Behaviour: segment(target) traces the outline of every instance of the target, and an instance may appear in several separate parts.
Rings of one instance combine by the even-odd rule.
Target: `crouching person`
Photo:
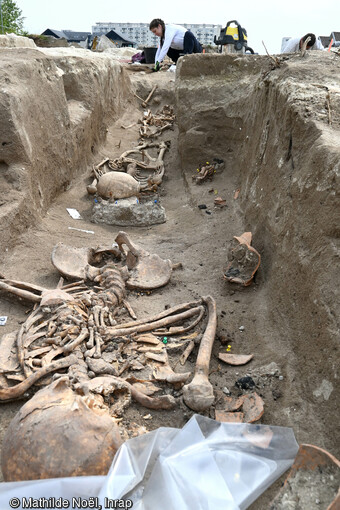
[[[155,58],[155,66],[154,70],[158,72],[161,63],[167,54],[176,64],[179,57],[185,54],[202,53],[202,46],[191,31],[179,25],[169,24],[165,25],[164,21],[158,18],[151,21],[149,28],[152,33],[160,38],[160,43],[157,50]]]

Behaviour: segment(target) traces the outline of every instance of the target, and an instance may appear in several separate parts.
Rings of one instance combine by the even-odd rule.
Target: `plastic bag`
[[[146,62],[145,58],[144,51],[140,52],[139,52],[133,55],[131,58],[132,63],[144,63]]]
[[[95,506],[83,506],[78,508],[133,508],[133,510],[214,510],[218,509],[231,510],[245,509],[284,472],[292,465],[298,448],[292,429],[288,428],[234,423],[221,423],[195,414],[181,430],[170,428],[160,428],[147,434],[131,439],[123,444],[116,454],[107,477],[79,477],[60,479],[4,483],[0,485],[0,509],[23,508],[22,504],[23,498],[57,498],[70,503],[69,509],[82,498],[84,505],[91,501]],[[21,506],[11,506],[8,501],[16,497]],[[66,506],[48,506],[48,508],[69,508]]]

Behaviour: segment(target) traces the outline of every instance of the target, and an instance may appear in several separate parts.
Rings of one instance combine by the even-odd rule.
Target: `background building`
[[[77,43],[84,48],[88,48],[88,41],[91,37],[91,33],[87,32],[78,32],[70,30],[62,30],[60,31],[47,28],[41,35],[51,36],[57,39],[61,39],[63,38],[69,43]]]
[[[159,38],[153,35],[149,28],[149,23],[125,23],[97,22],[92,28],[93,36],[105,35],[112,30],[117,32],[130,41],[134,41],[136,46],[158,46]],[[180,24],[190,30],[203,45],[212,44],[215,46],[214,41],[214,35],[218,36],[222,27],[221,25],[203,24]]]

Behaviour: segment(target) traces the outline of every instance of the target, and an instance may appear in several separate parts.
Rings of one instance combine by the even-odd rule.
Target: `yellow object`
[[[238,27],[236,26],[237,27],[228,26],[225,33],[227,36],[231,36],[235,41],[238,41],[239,39]],[[243,36],[245,41],[247,41],[247,37],[245,33],[243,31]]]

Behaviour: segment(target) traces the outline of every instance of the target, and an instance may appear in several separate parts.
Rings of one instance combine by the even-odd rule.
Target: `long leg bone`
[[[109,326],[106,330],[110,339],[111,338],[118,336],[150,331],[184,320],[193,316],[193,315],[200,314],[202,307],[196,307],[187,311],[171,316],[165,318],[157,321],[128,328],[116,329],[115,327],[111,328]]]
[[[7,292],[15,295],[19,297],[36,303],[40,303],[41,299],[41,295],[38,295],[33,292],[28,291],[18,287],[16,285],[12,285],[4,282],[5,281],[0,281],[0,290],[3,290]]]
[[[196,412],[204,411],[210,407],[214,400],[213,388],[208,378],[209,372],[209,367],[212,348],[216,333],[217,319],[216,305],[215,300],[210,296],[208,296],[203,299],[208,308],[208,323],[200,344],[195,370],[195,374],[193,380],[187,385],[183,386],[183,398],[186,405]]]
[[[118,325],[113,328],[115,329],[128,328],[139,325],[157,321],[161,319],[183,311],[188,310],[194,307],[196,307],[202,304],[202,300],[198,300],[191,302],[185,303],[169,308],[158,314],[153,316],[146,319],[140,319],[133,322]]]
[[[157,334],[165,334],[169,336],[171,335],[175,335],[182,334],[189,331],[195,327],[201,320],[204,314],[204,307],[199,307],[202,309],[201,310],[197,318],[191,323],[187,326],[183,327],[170,327],[169,330],[160,332],[155,331],[154,333]]]

